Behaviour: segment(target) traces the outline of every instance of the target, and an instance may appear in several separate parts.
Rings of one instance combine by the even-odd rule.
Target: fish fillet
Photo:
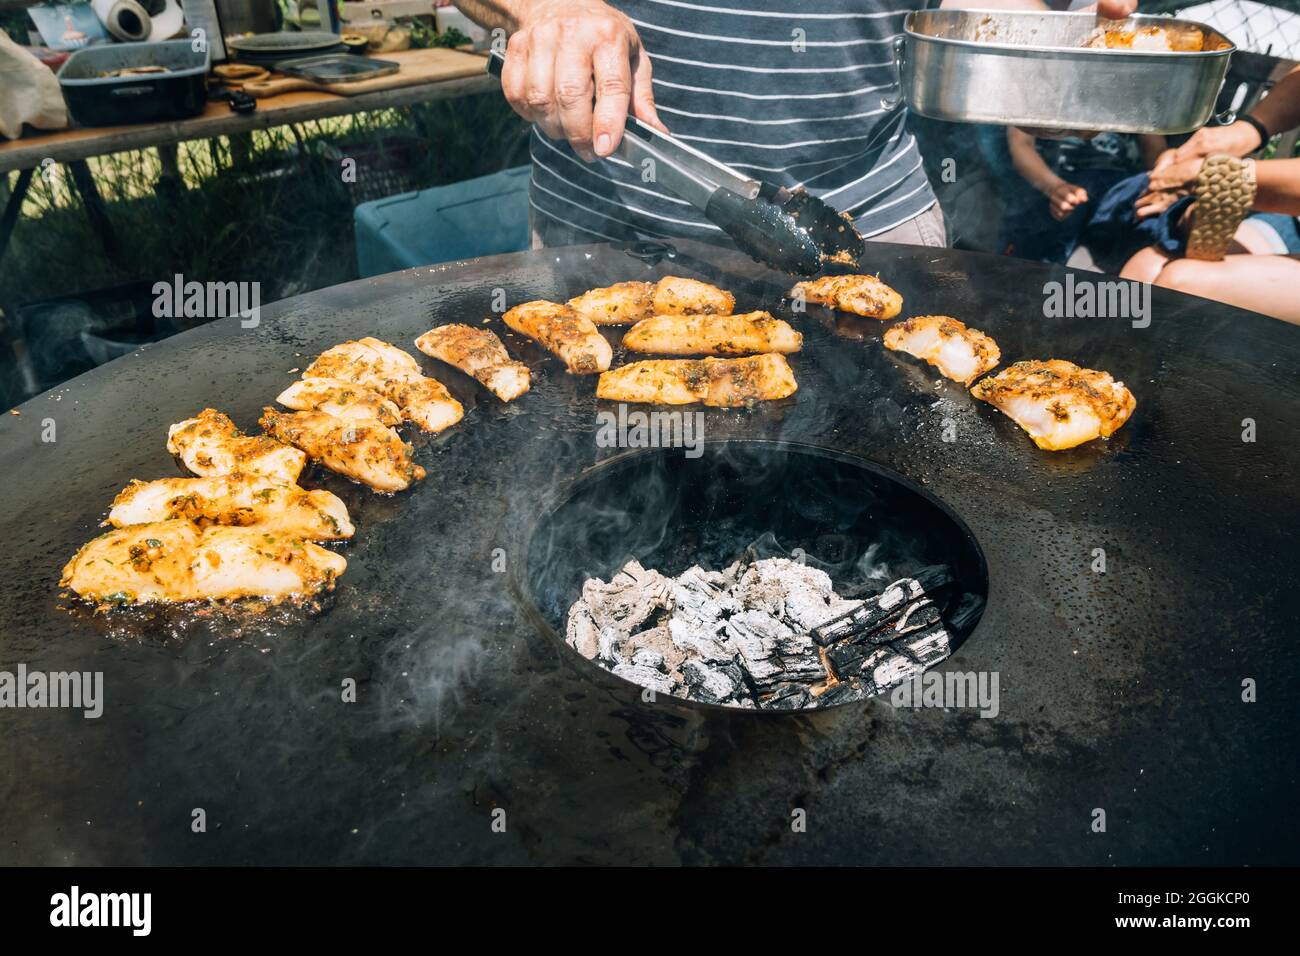
[[[730,293],[698,280],[667,275],[656,282],[630,281],[592,290],[566,303],[580,315],[598,325],[615,324],[630,324],[655,315],[688,314],[730,314],[736,302]]]
[[[64,568],[61,583],[87,600],[117,604],[231,599],[257,597],[277,600],[312,595],[332,588],[347,566],[344,557],[296,536],[255,527],[211,527],[203,531],[186,519],[175,519],[111,530],[84,545]]]
[[[759,353],[792,353],[801,350],[802,336],[793,327],[762,310],[738,315],[659,315],[639,321],[624,336],[622,345],[631,351],[670,355],[717,355],[732,356]]]
[[[167,448],[170,453],[179,457],[191,472],[202,477],[215,477],[235,473],[259,475],[284,484],[295,484],[306,463],[306,454],[269,436],[244,436],[229,417],[209,407],[194,418],[172,425],[169,430]]]
[[[928,315],[912,317],[887,329],[883,337],[885,348],[905,352],[934,366],[947,378],[968,385],[974,379],[996,366],[1001,356],[1000,349],[994,340],[982,332],[948,316]]]
[[[381,394],[365,386],[339,379],[311,377],[298,380],[277,396],[277,401],[288,408],[302,411],[317,410],[342,418],[355,421],[375,421],[391,427],[400,426],[402,419],[399,407]]]
[[[464,413],[463,406],[455,400],[441,383],[424,375],[415,359],[404,351],[375,338],[367,337],[337,345],[323,352],[304,373],[303,378],[334,378],[364,386],[381,394],[399,407],[403,419],[413,422],[426,431],[437,433],[460,421]]]
[[[1098,437],[1109,437],[1127,421],[1136,406],[1134,395],[1120,382],[1116,382],[1107,372],[1081,368],[1067,360],[1019,361],[997,374],[980,380],[970,390],[975,397],[991,403],[1019,424],[1040,448],[1053,451],[1069,449]]]
[[[279,484],[257,475],[229,475],[209,478],[170,478],[146,482],[134,480],[114,499],[107,522],[116,527],[157,522],[175,518],[187,518],[201,525],[257,526],[263,530],[283,532],[309,540],[349,539],[355,532],[344,503],[336,495],[324,490],[307,490],[295,485]]]
[[[499,337],[492,331],[463,324],[449,324],[432,329],[419,337],[414,343],[423,353],[453,366],[473,377],[502,401],[510,401],[527,391],[531,383],[530,371],[525,364],[511,359]]]
[[[425,470],[411,460],[412,449],[392,429],[374,422],[351,422],[317,411],[283,413],[269,407],[264,409],[260,423],[268,433],[302,450],[331,470],[354,479],[378,491],[389,492],[404,490],[413,482],[425,477]]]
[[[540,300],[517,305],[505,313],[503,319],[510,328],[537,341],[563,361],[571,373],[581,375],[602,372],[608,369],[612,358],[612,348],[589,319],[581,316],[568,306]]]
[[[748,405],[758,401],[784,398],[796,392],[797,385],[790,367],[782,355],[773,353],[743,358],[689,360],[681,359],[639,361],[602,374],[597,389],[597,398],[619,401],[672,405],[698,403],[718,407],[735,407]]]
[[[1135,28],[1130,30],[1105,26],[1096,27],[1083,44],[1084,48],[1118,49],[1152,52],[1201,52],[1205,45],[1205,35],[1198,29],[1180,25],[1178,29],[1156,26]]]
[[[846,275],[842,276],[830,276],[797,283],[791,290],[790,295],[794,298],[802,297],[805,301],[828,306],[857,315],[884,320],[895,317],[900,313],[903,301],[901,295],[874,276],[866,275]]]

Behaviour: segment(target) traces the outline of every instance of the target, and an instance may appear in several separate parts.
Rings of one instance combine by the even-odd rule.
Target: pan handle
[[[881,98],[880,103],[882,109],[889,111],[897,110],[905,101],[903,89],[903,68],[906,39],[905,35],[899,34],[893,40],[893,52],[894,80],[897,87],[897,91]]]

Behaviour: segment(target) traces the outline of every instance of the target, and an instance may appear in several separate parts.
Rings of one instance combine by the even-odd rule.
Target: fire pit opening
[[[760,710],[799,710],[837,705],[879,694],[944,659],[974,631],[988,594],[985,562],[975,538],[955,514],[918,486],[865,460],[827,450],[778,442],[707,442],[698,458],[676,449],[628,453],[589,471],[538,522],[528,542],[524,586],[548,628],[577,656],[645,688],[698,703]]]

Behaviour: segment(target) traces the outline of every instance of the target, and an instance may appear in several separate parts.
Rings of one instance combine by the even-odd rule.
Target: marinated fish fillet
[[[717,355],[732,356],[759,353],[792,353],[801,350],[803,336],[787,323],[763,311],[734,315],[659,315],[639,321],[627,332],[622,341],[623,346],[631,351],[671,355]]]
[[[61,583],[87,600],[117,604],[231,599],[257,597],[277,600],[311,595],[331,589],[347,566],[344,557],[293,535],[254,527],[211,527],[203,531],[189,520],[175,519],[113,530],[85,544],[64,568]]]
[[[441,383],[424,375],[415,359],[404,351],[375,338],[367,337],[359,340],[342,343],[323,352],[304,373],[303,379],[318,377],[338,379],[364,386],[378,392],[398,406],[404,419],[415,423],[427,432],[439,432],[460,421],[464,413],[463,406],[455,400]]]
[[[288,408],[301,411],[316,410],[353,421],[375,421],[391,427],[400,426],[402,419],[399,407],[381,394],[365,386],[338,379],[313,377],[300,379],[282,392],[275,400]]]
[[[689,360],[681,359],[640,361],[603,373],[598,382],[597,397],[608,400],[671,405],[698,403],[719,407],[739,407],[759,401],[786,398],[798,389],[792,371],[783,355],[773,353],[741,358]]]
[[[1119,49],[1153,52],[1201,52],[1205,45],[1205,36],[1199,29],[1181,26],[1175,30],[1158,26],[1141,27],[1127,30],[1121,27],[1100,26],[1095,28],[1083,44],[1084,48]]]
[[[734,311],[735,299],[731,293],[698,280],[672,276],[666,276],[656,282],[651,305],[651,315],[668,314],[730,314]]]
[[[912,317],[887,329],[882,339],[886,348],[905,352],[934,366],[947,378],[968,385],[974,379],[996,366],[1001,356],[999,347],[991,337],[949,316],[928,315]]]
[[[374,422],[351,422],[317,411],[282,413],[270,407],[264,409],[260,423],[268,433],[302,450],[331,470],[350,477],[379,491],[390,492],[404,490],[413,482],[425,478],[425,470],[411,460],[412,447],[403,442],[394,430]]]
[[[612,349],[591,320],[580,315],[568,306],[541,300],[537,300],[516,306],[505,313],[503,319],[510,328],[537,341],[563,361],[571,373],[581,375],[602,372],[608,369],[612,358]]]
[[[1098,437],[1109,437],[1127,421],[1137,404],[1131,392],[1105,372],[1081,368],[1067,360],[1019,361],[997,374],[980,380],[970,389],[973,395],[994,405],[1023,428],[1040,448],[1053,451],[1069,449]]]
[[[845,275],[841,276],[829,276],[797,283],[789,293],[793,298],[802,295],[805,301],[830,306],[839,310],[866,317],[884,320],[897,316],[901,310],[903,299],[899,294],[876,277],[868,275]]]
[[[167,448],[170,453],[179,457],[191,472],[202,477],[215,477],[236,473],[257,475],[285,484],[295,484],[306,463],[306,454],[269,436],[244,436],[229,417],[209,407],[194,418],[172,425],[169,430]]]
[[[277,483],[256,475],[229,475],[209,478],[171,478],[146,482],[134,480],[114,499],[107,522],[116,527],[157,522],[175,518],[187,518],[201,525],[258,526],[261,530],[283,532],[309,540],[330,540],[351,538],[354,530],[344,503],[330,492]]]
[[[630,281],[592,290],[566,303],[580,315],[596,324],[630,324],[655,315],[690,314],[730,314],[736,302],[730,293],[701,281],[682,277],[667,276],[655,282]]]
[[[432,329],[419,337],[415,342],[416,346],[427,355],[451,365],[473,377],[502,401],[510,401],[527,391],[531,382],[530,371],[524,363],[512,360],[498,336],[492,331],[463,324],[449,324]]]

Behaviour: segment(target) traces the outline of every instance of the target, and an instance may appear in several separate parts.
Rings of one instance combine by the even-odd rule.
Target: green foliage
[[[353,204],[336,163],[321,154],[326,143],[335,145],[345,157],[393,136],[416,136],[430,146],[409,171],[412,189],[464,180],[527,162],[527,128],[495,93],[265,130],[242,136],[181,144],[178,157],[179,180],[165,173],[156,150],[125,152],[89,161],[118,239],[118,256],[110,258],[94,233],[66,169],[46,181],[37,171],[0,272],[0,305],[9,306],[133,281],[165,279],[178,272],[198,281],[261,281],[264,302],[356,278],[352,223]],[[0,177],[0,206],[6,199],[17,174]]]

